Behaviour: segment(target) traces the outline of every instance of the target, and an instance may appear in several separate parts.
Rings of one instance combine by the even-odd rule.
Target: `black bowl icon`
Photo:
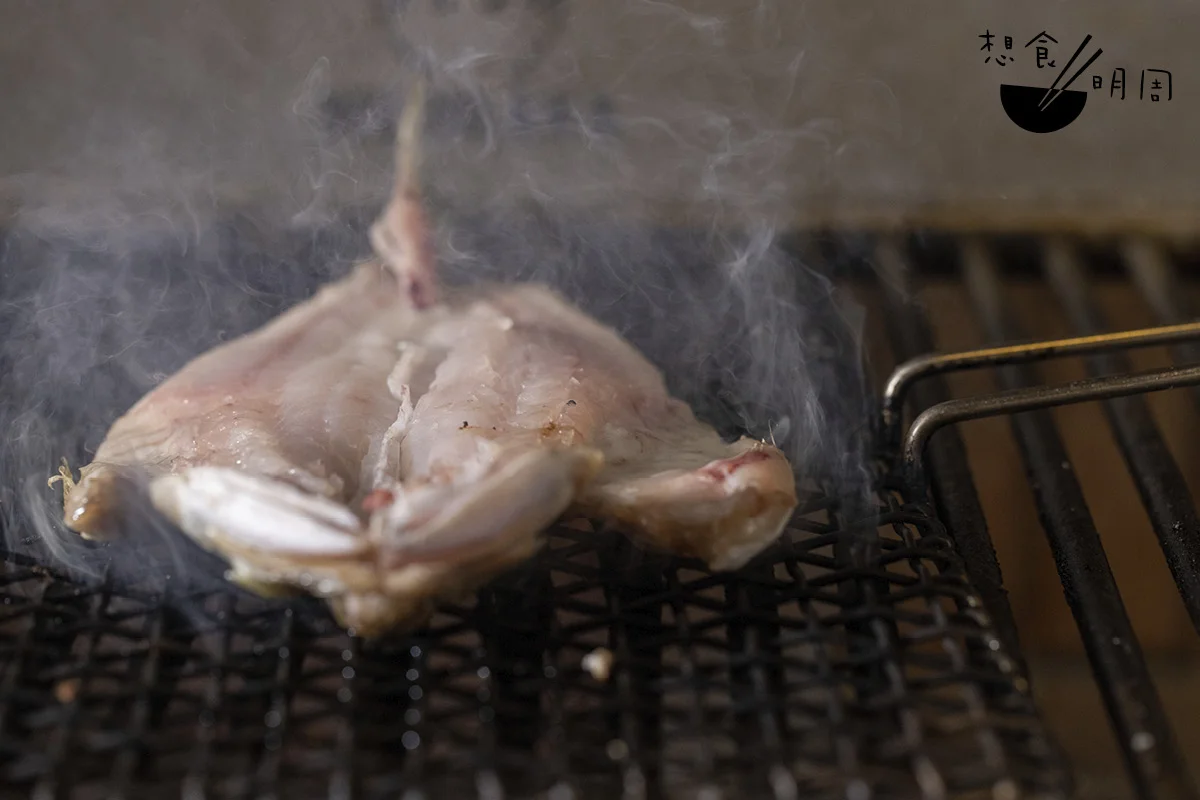
[[[1078,118],[1085,106],[1088,96],[1086,92],[1071,90],[1061,91],[1050,104],[1039,109],[1048,90],[1043,87],[1001,84],[1000,91],[1002,106],[1010,119],[1024,130],[1035,133],[1047,133],[1061,130]]]

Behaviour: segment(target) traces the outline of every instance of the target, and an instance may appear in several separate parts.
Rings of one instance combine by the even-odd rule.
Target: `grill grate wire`
[[[1137,797],[1200,798],[1171,730],[1087,504],[1054,420],[1044,407],[1051,405],[1050,394],[1041,389],[1029,367],[980,352],[978,359],[955,355],[959,367],[995,364],[1001,387],[1012,394],[1003,400],[996,395],[993,410],[983,411],[990,398],[959,400],[930,407],[913,423],[913,432],[940,413],[950,419],[1007,413],[1032,485],[1039,515],[1056,562],[1064,593],[1073,613]],[[1147,512],[1193,626],[1199,620],[1196,587],[1200,579],[1200,548],[1194,534],[1200,528],[1189,490],[1141,395],[1153,389],[1200,385],[1194,367],[1180,368],[1121,379],[1137,390],[1104,395],[1106,417]],[[996,255],[976,239],[963,239],[956,254],[969,295],[992,345],[1024,339],[1007,306]],[[1071,324],[1080,336],[1100,334],[1107,327],[1089,295],[1079,243],[1055,236],[1033,249]],[[1119,249],[1161,321],[1182,327],[1187,315],[1164,288],[1176,284],[1167,259],[1140,240]],[[1087,365],[1095,386],[1132,371],[1119,343],[1107,348],[1088,347]],[[894,242],[886,242],[878,256],[900,275],[911,273],[910,254]],[[1194,354],[1197,331],[1161,329],[1162,341],[1175,341],[1175,358]],[[920,458],[911,436],[906,445],[910,483],[918,495],[923,481]],[[1027,361],[1064,354],[1039,345],[1027,351]],[[992,595],[993,602],[1003,607],[1008,603],[1002,595]]]
[[[142,586],[106,572],[90,577],[52,572],[35,542],[15,539],[0,568],[0,779],[12,796],[153,798],[596,797],[1066,797],[1073,791],[1065,762],[1037,716],[998,565],[961,440],[951,427],[928,443],[930,502],[887,463],[880,466],[875,507],[866,510],[812,486],[784,538],[738,575],[712,575],[697,564],[642,551],[607,531],[557,526],[541,556],[483,590],[471,604],[443,608],[429,626],[411,635],[364,642],[340,630],[311,601],[262,600],[218,582],[171,574],[177,553],[162,558],[159,579]],[[1063,481],[1051,481],[1038,494],[1049,536],[1061,543],[1063,589],[1073,598],[1103,688],[1128,690],[1127,709],[1109,703],[1140,797],[1194,797],[1127,619],[1114,646],[1107,627],[1086,622],[1120,606],[1119,592],[1079,566],[1104,564],[1104,553]],[[933,351],[929,324],[911,292],[925,243],[834,237],[841,248],[834,261],[871,263],[884,277],[887,323],[901,360]],[[1182,323],[1191,316],[1171,287],[1179,278],[1157,244],[1136,240],[1119,251],[1163,323]],[[993,342],[1009,341],[1020,333],[1002,318],[1002,281],[968,248],[957,262],[988,318]],[[1070,264],[1073,250],[1046,248],[1045,260],[1060,259],[1052,284],[1075,302],[1068,311],[1081,334],[1104,329]],[[1054,424],[1032,413],[1012,418],[1030,472],[1053,466]],[[1143,461],[1131,446],[1124,451],[1150,499],[1154,481],[1174,503],[1169,458]],[[1109,421],[1136,439],[1155,438],[1132,402],[1110,404]],[[911,407],[919,411],[950,398],[944,382],[933,377],[913,386]],[[1164,549],[1180,545],[1161,533],[1195,511],[1185,494],[1155,521]],[[602,646],[614,656],[610,677],[599,681],[581,666],[585,655]],[[1100,353],[1091,362],[1094,376],[1126,370],[1119,357]],[[1171,565],[1186,597],[1197,566],[1179,558]],[[1030,383],[1020,367],[1002,370],[1013,387]],[[1173,350],[1182,362],[1198,351],[1184,341]]]
[[[691,797],[698,791],[738,797],[983,797],[998,791],[1061,797],[1068,779],[1033,709],[1027,683],[1001,647],[941,523],[888,492],[874,518],[851,524],[832,499],[811,493],[786,538],[739,576],[711,575],[698,565],[644,552],[613,536],[558,526],[542,556],[484,590],[472,605],[444,608],[427,628],[410,636],[364,641],[348,636],[308,601],[267,601],[221,587],[117,587],[111,578],[87,582],[54,574],[30,558],[9,554],[2,576],[0,742],[3,782],[36,797],[394,797],[413,790],[428,796],[526,797]],[[612,650],[612,674],[602,682],[582,668],[583,657],[599,646]]]

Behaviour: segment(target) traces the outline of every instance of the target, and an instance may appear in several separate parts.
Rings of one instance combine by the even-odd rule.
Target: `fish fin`
[[[64,514],[66,511],[68,497],[74,489],[77,484],[67,458],[63,457],[56,474],[47,479],[47,486],[53,488],[56,483],[62,482],[63,502],[63,506]]]
[[[391,197],[383,212],[370,228],[369,237],[376,255],[395,275],[413,306],[420,309],[436,305],[438,298],[438,284],[428,225],[420,193],[419,169],[420,141],[424,117],[425,94],[424,79],[418,78],[399,120],[395,153],[395,178]]]

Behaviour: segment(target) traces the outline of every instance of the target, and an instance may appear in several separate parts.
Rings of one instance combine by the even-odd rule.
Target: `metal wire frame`
[[[886,442],[897,442],[903,396],[918,379],[955,370],[1009,365],[999,372],[1005,391],[990,396],[942,401],[919,413],[904,438],[900,455],[907,484],[917,493],[926,492],[925,451],[934,432],[957,422],[997,415],[1010,415],[1064,587],[1135,787],[1140,797],[1194,798],[1200,796],[1178,750],[1083,497],[1053,423],[1043,409],[1078,402],[1122,399],[1107,408],[1110,423],[1133,473],[1177,585],[1194,623],[1200,622],[1200,543],[1193,534],[1200,529],[1187,488],[1139,396],[1148,392],[1200,385],[1200,366],[1182,367],[1131,375],[1105,375],[1128,366],[1115,353],[1126,348],[1153,344],[1194,342],[1200,325],[1180,322],[1182,313],[1159,313],[1176,324],[1160,328],[1115,334],[1097,334],[1103,323],[1089,301],[1076,252],[1069,242],[1050,240],[1045,266],[1074,324],[1086,334],[1077,338],[1017,345],[999,344],[1019,336],[1004,306],[1003,292],[991,252],[977,240],[964,240],[960,253],[968,288],[994,346],[970,352],[926,355],[905,362],[893,372],[885,390],[881,425]],[[1020,365],[1046,358],[1089,353],[1093,378],[1061,386],[1039,386]],[[1140,261],[1141,282],[1159,289],[1156,306],[1165,311],[1164,265],[1141,243],[1130,252]],[[903,251],[894,242],[885,244],[879,260],[903,267]]]
[[[933,353],[906,360],[892,372],[882,394],[881,412],[885,439],[889,444],[898,444],[901,431],[903,405],[910,387],[917,381],[929,376],[961,370],[1003,366],[1054,358],[1116,351],[1120,349],[1200,341],[1200,321],[1160,327],[1000,346],[953,353]]]
[[[1137,374],[1088,379],[1057,386],[1017,389],[993,395],[948,401],[928,409],[921,413],[911,425],[905,437],[902,452],[904,467],[915,487],[921,485],[925,447],[933,434],[944,426],[966,421],[1091,401],[1119,398],[1200,384],[1200,366],[1147,371]],[[961,354],[956,360],[966,361],[966,366],[980,366],[968,361],[970,354]],[[1019,363],[1015,357],[1010,363]]]

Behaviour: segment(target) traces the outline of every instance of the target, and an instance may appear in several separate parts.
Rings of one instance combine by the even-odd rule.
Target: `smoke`
[[[859,435],[868,418],[867,390],[859,362],[861,321],[858,310],[843,303],[829,278],[803,267],[779,244],[777,231],[766,223],[735,233],[642,227],[622,221],[593,221],[531,205],[523,216],[508,215],[501,226],[478,214],[444,221],[442,267],[447,280],[461,284],[482,279],[535,281],[553,285],[578,305],[617,329],[665,371],[670,389],[729,436],[743,431],[774,442],[810,474],[847,480],[861,478],[864,465]]]
[[[232,0],[198,5],[127,0],[103,19],[83,1],[57,4],[54,18],[33,3],[10,28],[0,56],[6,83],[8,111],[24,121],[0,161],[0,210],[11,210],[0,250],[3,396],[0,506],[11,547],[36,548],[44,540],[76,568],[93,570],[84,545],[59,535],[57,492],[45,484],[64,456],[76,467],[87,462],[112,421],[147,391],[204,349],[253,329],[345,270],[368,250],[365,229],[390,188],[392,125],[413,74],[424,74],[432,87],[422,172],[448,281],[544,281],[623,333],[663,369],[673,390],[724,431],[772,439],[809,474],[845,480],[864,474],[860,433],[869,407],[859,359],[860,318],[825,277],[782,246],[798,200],[835,194],[847,158],[872,163],[873,143],[835,119],[805,113],[817,79],[809,49],[819,38],[805,23],[802,4],[766,0],[728,3],[664,0],[415,0],[354,4],[295,3],[284,12]],[[190,551],[171,551],[166,563],[188,563]],[[890,167],[879,180],[908,180]]]

